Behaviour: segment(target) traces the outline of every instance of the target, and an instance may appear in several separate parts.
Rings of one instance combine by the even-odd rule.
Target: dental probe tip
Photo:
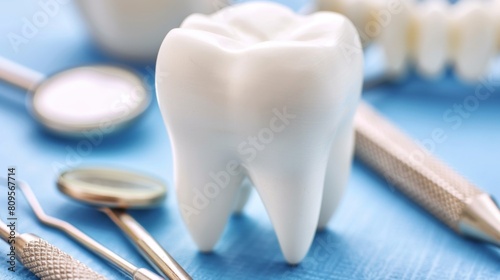
[[[467,204],[458,223],[457,229],[462,235],[481,241],[493,244],[500,247],[500,209],[492,197],[486,193],[481,193],[470,200]]]
[[[387,179],[389,183],[408,196],[452,229],[463,236],[500,246],[500,209],[491,196],[480,189],[429,153],[402,132],[370,106],[365,103],[361,103],[358,109],[355,123],[356,131],[356,155],[364,162]],[[414,155],[420,154],[424,156],[418,158]]]

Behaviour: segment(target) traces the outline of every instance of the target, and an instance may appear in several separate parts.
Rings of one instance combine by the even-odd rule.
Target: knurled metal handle
[[[19,261],[29,270],[42,280],[72,280],[76,279],[89,280],[105,280],[105,277],[95,272],[84,264],[42,239],[32,234],[22,234],[16,238],[16,251]]]
[[[482,193],[481,191],[457,173],[437,159],[422,147],[418,145],[375,111],[367,104],[362,103],[359,107],[355,119],[356,141],[355,149],[357,157],[383,176],[392,185],[407,195],[452,228],[458,231],[459,221],[463,214],[465,208],[471,199]]]

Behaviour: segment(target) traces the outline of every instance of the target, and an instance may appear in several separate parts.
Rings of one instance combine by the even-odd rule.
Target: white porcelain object
[[[451,41],[452,43],[450,52],[452,61],[454,63],[457,74],[465,81],[476,81],[487,72],[490,63],[495,54],[496,46],[496,41],[494,21],[485,2],[463,0],[453,6],[451,23],[452,33]]]
[[[272,222],[285,258],[291,264],[299,263],[307,253],[317,227],[325,226],[343,193],[350,168],[353,149],[353,116],[361,93],[363,56],[358,36],[352,23],[342,15],[328,12],[322,12],[307,16],[300,16],[283,6],[269,2],[252,2],[226,8],[210,16],[192,15],[184,21],[181,28],[172,30],[166,37],[161,47],[157,62],[157,96],[173,148],[175,182],[180,211],[190,233],[200,250],[211,251],[220,237],[231,213],[242,181],[247,178],[253,183],[263,201]]]
[[[365,44],[372,41],[375,36],[371,36],[369,30],[367,33],[367,24],[370,18],[371,6],[366,0],[317,0],[317,4],[318,10],[327,11],[332,11],[340,13],[348,17],[353,23],[355,25],[361,36],[362,42]]]
[[[411,39],[409,44],[413,59],[420,74],[429,77],[438,77],[444,71],[447,61],[450,47],[449,44],[450,33],[449,18],[449,5],[447,0],[435,0],[433,1],[426,1],[415,7],[412,12],[412,21],[410,31],[410,35]]]
[[[462,80],[475,82],[488,71],[491,60],[500,49],[500,0],[483,1],[477,0],[461,0],[451,6],[447,0],[429,0],[425,1],[405,0],[396,1],[388,0],[317,0],[319,10],[333,10],[344,14],[354,22],[358,29],[363,43],[374,41],[380,45],[385,55],[386,72],[390,75],[398,76],[405,72],[406,65],[409,57],[415,63],[420,73],[428,77],[438,77],[448,62],[453,65],[457,74]]]
[[[372,17],[371,22],[377,21],[381,27],[380,35],[377,41],[380,43],[385,55],[388,75],[399,76],[405,72],[409,55],[409,50],[408,41],[409,36],[408,32],[410,24],[410,18],[411,12],[414,6],[414,0],[400,0],[396,1],[386,0],[373,0]]]
[[[400,0],[396,1],[388,0],[317,0],[318,9],[338,12],[343,14],[353,21],[359,32],[363,43],[364,44],[374,41],[380,44],[382,50],[385,56],[386,70],[388,75],[395,76],[400,76],[405,72],[409,55],[408,34],[411,12],[414,6],[414,0]]]
[[[92,33],[99,45],[108,53],[126,60],[153,62],[157,56],[159,48],[164,37],[173,28],[179,27],[184,18],[194,12],[203,13],[210,13],[226,5],[224,0],[144,0],[140,1],[132,0],[78,0],[77,3],[86,19]]]

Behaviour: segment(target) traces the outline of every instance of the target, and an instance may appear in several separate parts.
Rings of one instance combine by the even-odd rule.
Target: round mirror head
[[[35,89],[33,97],[33,111],[36,118],[47,128],[58,133],[69,135],[77,135],[90,130],[99,129],[103,135],[112,132],[122,127],[143,113],[150,103],[150,95],[144,84],[138,76],[132,72],[121,68],[112,66],[97,65],[91,66],[79,67],[67,70],[50,77],[44,81]]]
[[[167,189],[166,185],[160,180],[146,175],[123,170],[104,168],[81,168],[63,172],[59,177],[57,183],[58,188],[61,192],[78,201],[98,206],[116,208],[148,208],[157,206],[165,200]]]

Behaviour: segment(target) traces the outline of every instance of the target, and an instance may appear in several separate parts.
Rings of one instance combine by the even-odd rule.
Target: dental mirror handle
[[[38,219],[44,224],[60,230],[65,233],[87,249],[114,265],[123,272],[135,280],[162,280],[163,278],[156,274],[144,268],[138,268],[112,251],[102,245],[75,227],[71,224],[67,222],[47,215],[39,203],[29,184],[23,181],[18,181],[18,186],[30,206]],[[5,182],[6,179],[0,177],[0,182],[2,178]]]
[[[41,82],[45,79],[45,75],[14,62],[0,56],[0,79],[9,83],[13,85],[17,86],[30,92]]]
[[[361,102],[355,118],[356,142],[355,147],[357,156],[365,163],[383,176],[392,185],[407,195],[459,234],[468,237],[500,246],[500,210],[490,195],[482,191],[436,158],[422,147],[418,145],[367,104]]]
[[[162,273],[166,276],[173,280],[188,280],[192,279],[189,275],[155,240],[134,218],[125,212],[125,210],[119,209],[102,208],[101,211],[107,214],[122,231],[124,231],[129,238],[136,246],[146,259],[157,271]]]
[[[151,271],[144,268],[138,268],[99,243],[70,224],[66,222],[47,216],[43,222],[47,224],[63,231],[75,240],[92,252],[107,260],[133,279],[134,280],[161,280],[164,279]]]
[[[51,244],[35,235],[28,233],[21,234],[15,233],[14,237],[11,236],[11,231],[6,224],[0,221],[0,235],[7,243],[10,238],[15,238],[15,249],[16,257],[20,263],[40,279],[58,279],[62,280],[83,279],[105,280],[107,279],[87,266]]]

